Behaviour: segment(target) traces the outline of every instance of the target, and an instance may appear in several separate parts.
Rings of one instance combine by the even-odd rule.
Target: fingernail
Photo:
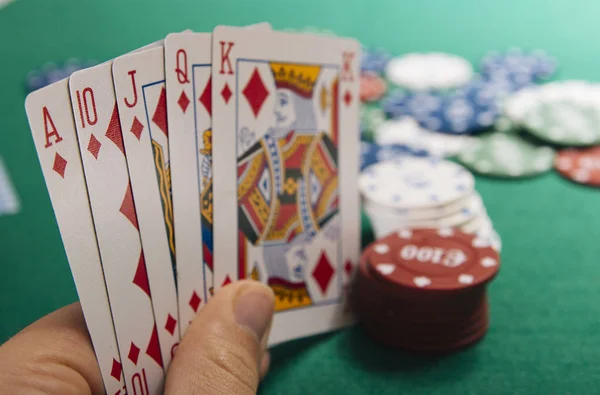
[[[263,285],[256,284],[248,287],[249,289],[242,291],[236,298],[234,312],[235,319],[238,324],[248,327],[257,337],[259,341],[262,340],[267,331],[273,315],[274,309],[274,298],[271,289]]]

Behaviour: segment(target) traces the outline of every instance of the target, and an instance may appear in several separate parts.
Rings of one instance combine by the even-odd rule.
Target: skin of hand
[[[261,378],[268,372],[270,357],[266,347],[274,311],[274,295],[270,288],[254,281],[245,280],[233,283],[219,290],[200,311],[188,328],[177,350],[167,373],[165,388],[165,395],[208,394],[255,395]],[[35,395],[105,394],[100,372],[79,303],[75,303],[49,314],[27,327],[0,347],[0,394]]]

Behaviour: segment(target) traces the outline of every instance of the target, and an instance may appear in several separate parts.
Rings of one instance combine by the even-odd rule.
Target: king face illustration
[[[269,284],[276,294],[276,307],[277,311],[313,305],[316,296],[309,285],[310,274],[311,249],[318,248],[315,242],[321,230],[330,223],[338,221],[337,147],[332,137],[337,135],[334,119],[319,126],[317,111],[323,107],[323,96],[328,82],[335,88],[336,78],[318,83],[322,66],[276,63],[271,62],[269,66],[275,87],[272,124],[263,131],[262,137],[238,158],[238,213],[240,237],[261,250],[260,264],[250,261],[245,251],[240,251],[240,270]]]

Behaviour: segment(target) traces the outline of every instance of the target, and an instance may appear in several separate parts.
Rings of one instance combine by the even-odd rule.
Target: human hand
[[[193,320],[175,353],[167,374],[165,389],[165,394],[220,394],[255,395],[260,381],[268,371],[270,359],[266,346],[274,310],[274,296],[270,288],[253,281],[246,280],[230,284],[218,291]],[[79,303],[75,303],[49,314],[26,328],[0,347],[0,393],[36,395],[104,394],[104,389],[100,373]]]

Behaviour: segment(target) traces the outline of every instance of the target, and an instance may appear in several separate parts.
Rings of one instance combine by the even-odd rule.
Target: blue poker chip
[[[361,141],[360,150],[360,156],[361,160],[360,167],[361,171],[367,167],[376,163],[392,160],[407,156],[417,156],[419,157],[428,156],[427,151],[415,149],[407,146],[398,144],[384,145],[380,145],[363,141]]]
[[[430,92],[407,93],[400,90],[396,90],[392,92],[381,101],[381,105],[384,111],[389,117],[396,118],[405,116],[422,117],[429,115],[440,109],[446,96]]]
[[[532,81],[514,80],[511,75],[503,75],[498,74],[488,77],[479,77],[474,79],[465,87],[464,94],[471,99],[475,101],[479,104],[496,103],[501,99],[525,87],[532,85]]]
[[[30,71],[27,76],[26,81],[26,86],[27,92],[31,92],[52,84],[65,78],[67,78],[76,71],[96,65],[97,61],[81,61],[77,59],[71,59],[61,64],[47,63],[42,69]]]
[[[516,83],[530,83],[539,82],[548,79],[556,72],[557,66],[555,59],[551,57],[542,51],[536,51],[526,52],[519,50],[512,50],[505,53],[492,52],[483,57],[480,63],[481,74],[488,78],[494,78],[495,76],[502,75],[506,78],[512,79]]]
[[[387,64],[392,57],[390,53],[382,49],[370,49],[362,48],[361,69],[362,72],[373,72],[381,74],[383,73]]]
[[[421,126],[429,130],[453,134],[470,134],[492,126],[500,114],[500,109],[498,104],[502,98],[528,85],[516,82],[509,78],[503,78],[497,75],[493,78],[476,77],[466,85],[448,94],[441,94],[432,92],[407,93],[400,91],[393,92],[383,99],[381,104],[383,109],[390,118],[398,118],[406,116],[410,116],[417,120]]]

